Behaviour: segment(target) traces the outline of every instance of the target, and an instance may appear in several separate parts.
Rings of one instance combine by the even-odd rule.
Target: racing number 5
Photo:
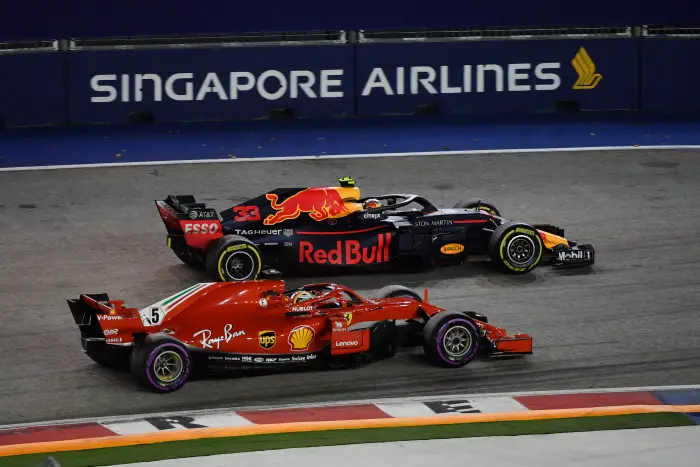
[[[259,221],[261,218],[258,207],[256,206],[235,206],[233,209],[234,213],[237,213],[233,220],[240,222],[246,222]]]
[[[158,325],[162,321],[164,314],[160,307],[152,307],[148,316],[146,316],[146,320],[149,325]]]

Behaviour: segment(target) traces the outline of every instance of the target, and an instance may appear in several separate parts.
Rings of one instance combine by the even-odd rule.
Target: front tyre
[[[502,271],[512,274],[524,274],[530,272],[538,266],[541,260],[544,249],[542,240],[536,229],[530,225],[511,221],[501,225],[491,234],[488,249],[490,258]]]
[[[260,252],[254,243],[243,237],[235,235],[226,235],[215,242],[207,254],[207,270],[210,276],[216,281],[229,282],[240,282],[258,279],[261,273],[262,265],[262,258]]]
[[[422,297],[414,291],[407,287],[399,285],[390,285],[384,287],[377,292],[375,298],[407,298],[422,302]]]
[[[430,318],[423,331],[423,346],[425,354],[434,365],[449,368],[462,367],[475,358],[479,350],[479,332],[474,322],[461,313],[441,312]]]
[[[470,200],[468,201],[460,201],[454,205],[454,208],[469,209],[479,209],[487,212],[493,215],[498,217],[502,217],[500,211],[496,208],[494,204],[488,201],[484,200]]]
[[[191,369],[191,362],[189,354],[184,345],[170,338],[163,338],[156,341],[146,341],[137,345],[132,355],[131,364],[131,371],[138,383],[151,391],[162,393],[169,393],[178,390],[185,384],[189,377]]]

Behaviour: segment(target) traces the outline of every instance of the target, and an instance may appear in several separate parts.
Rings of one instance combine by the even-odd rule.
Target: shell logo
[[[315,332],[310,326],[302,325],[296,327],[290,332],[288,342],[290,346],[292,351],[307,351],[315,336]]]
[[[451,243],[445,245],[441,247],[440,252],[447,255],[451,255],[458,254],[464,251],[466,249],[463,245],[455,243]]]

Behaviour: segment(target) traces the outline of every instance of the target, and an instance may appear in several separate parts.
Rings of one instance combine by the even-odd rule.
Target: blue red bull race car
[[[182,196],[171,195],[155,202],[167,230],[167,244],[182,262],[194,268],[206,271],[216,281],[248,281],[274,274],[289,276],[305,272],[327,274],[359,269],[409,271],[480,260],[490,261],[506,274],[525,274],[543,264],[559,267],[589,266],[595,263],[595,250],[591,244],[579,244],[564,237],[564,229],[548,224],[528,224],[504,219],[492,203],[481,200],[459,202],[452,208],[438,208],[424,198],[414,194],[391,194],[362,198],[354,180],[342,177],[336,187],[278,188],[218,213],[190,195]]]

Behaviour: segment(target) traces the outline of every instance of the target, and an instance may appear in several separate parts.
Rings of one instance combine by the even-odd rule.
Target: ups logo
[[[259,344],[263,349],[268,350],[274,347],[276,343],[276,335],[275,331],[271,330],[264,331],[260,331],[258,335],[258,340]]]

